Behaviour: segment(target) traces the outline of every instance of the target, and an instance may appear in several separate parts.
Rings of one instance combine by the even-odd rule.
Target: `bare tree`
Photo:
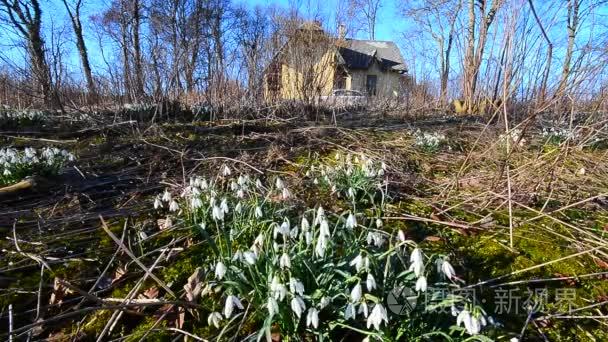
[[[41,32],[42,28],[42,11],[38,0],[32,0],[25,2],[17,0],[0,0],[3,12],[7,15],[9,23],[26,42],[27,50],[31,63],[32,72],[38,85],[43,97],[45,105],[55,108],[60,107],[60,102],[58,94],[53,84],[50,69],[46,57],[45,41]]]
[[[565,90],[571,70],[571,64],[575,41],[579,26],[579,9],[581,4],[581,0],[568,0],[567,7],[567,25],[568,39],[561,76],[556,95],[560,94]]]
[[[465,54],[464,65],[464,82],[463,89],[464,93],[465,107],[468,112],[472,113],[475,100],[478,79],[480,68],[486,45],[489,29],[494,20],[496,14],[503,4],[505,0],[468,0],[467,46]],[[476,29],[476,22],[479,21],[479,30]],[[476,6],[479,7],[479,18],[476,10]]]
[[[360,18],[366,23],[368,36],[370,40],[376,40],[376,27],[378,16],[378,12],[381,6],[381,0],[350,0],[350,4],[349,9],[350,13],[349,16],[353,18]]]
[[[76,41],[76,45],[78,50],[82,66],[82,70],[86,80],[91,101],[96,98],[96,86],[93,78],[86,45],[84,40],[81,19],[81,9],[83,4],[83,0],[79,0],[73,1],[72,5],[70,5],[68,0],[62,0],[70,19],[75,37]]]
[[[420,0],[422,1],[408,3],[404,6],[403,10],[405,18],[410,18],[417,23],[416,27],[420,28],[431,36],[437,45],[437,55],[439,60],[440,82],[440,94],[439,101],[443,106],[447,105],[448,95],[448,85],[450,70],[450,64],[455,35],[457,34],[456,27],[457,20],[462,8],[462,0],[444,0],[440,1],[430,0]]]

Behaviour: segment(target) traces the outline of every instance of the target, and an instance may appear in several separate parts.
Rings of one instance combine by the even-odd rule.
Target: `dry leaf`
[[[50,306],[56,304],[60,306],[62,303],[63,298],[67,295],[72,293],[74,292],[63,285],[61,279],[55,277],[54,282],[53,291],[50,298],[49,302]]]
[[[164,219],[158,219],[157,222],[158,225],[160,230],[163,230],[168,229],[172,227],[172,221],[169,215]]]
[[[144,299],[155,299],[158,297],[159,291],[157,287],[153,286],[148,289],[141,294],[140,293],[139,298]]]
[[[201,281],[203,276],[203,271],[199,266],[194,272],[188,279],[186,285],[184,285],[184,289],[186,292],[186,297],[189,302],[194,301],[200,294],[202,290],[202,285]]]
[[[121,279],[126,273],[126,269],[121,266],[119,266],[116,270],[114,274],[114,276],[111,283],[113,284]]]
[[[428,236],[424,239],[427,241],[434,242],[441,241],[441,238],[437,236]]]

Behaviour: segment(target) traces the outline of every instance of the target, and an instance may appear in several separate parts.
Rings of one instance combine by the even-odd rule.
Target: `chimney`
[[[343,24],[339,24],[338,29],[338,37],[340,40],[344,40],[346,36],[346,26]]]

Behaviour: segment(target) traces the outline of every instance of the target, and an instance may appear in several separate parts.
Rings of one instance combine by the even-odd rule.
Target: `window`
[[[375,75],[367,75],[366,84],[366,88],[368,95],[373,96],[375,96],[377,91],[377,76]]]

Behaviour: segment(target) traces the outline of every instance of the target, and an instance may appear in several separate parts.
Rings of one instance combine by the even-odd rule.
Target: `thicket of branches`
[[[253,6],[231,0],[113,0],[97,12],[82,0],[56,0],[52,7],[39,1],[0,0],[0,18],[3,39],[15,43],[0,53],[0,103],[13,107],[78,108],[82,106],[169,101],[193,104],[209,103],[258,105],[265,102],[263,94],[263,77],[272,59],[304,21],[319,20],[330,35],[336,35],[338,24],[346,24],[347,34],[374,40],[379,20],[400,20],[405,31],[396,40],[409,67],[408,109],[422,110],[455,107],[458,111],[472,113],[504,110],[533,113],[576,106],[577,110],[601,111],[606,109],[608,52],[608,30],[605,23],[606,1],[572,0],[549,2],[534,0],[420,0],[397,3],[375,0],[339,0],[335,9],[328,10],[319,2],[302,6],[281,7],[277,5]],[[48,19],[50,11],[65,10],[67,20],[63,23]],[[395,14],[392,18],[380,18],[386,11]]]

